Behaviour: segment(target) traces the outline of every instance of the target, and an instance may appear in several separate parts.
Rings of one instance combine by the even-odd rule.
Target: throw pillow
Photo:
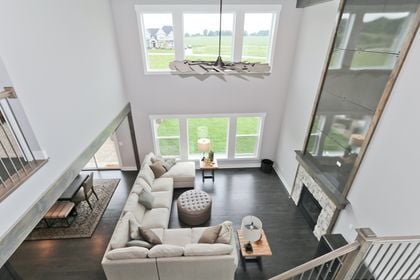
[[[154,245],[162,244],[162,242],[160,239],[154,232],[149,229],[144,229],[140,227],[139,228],[139,232],[141,237],[147,242]]]
[[[138,202],[142,204],[145,207],[150,210],[151,208],[152,210],[152,204],[154,200],[152,193],[143,188],[140,193],[139,195]]]
[[[176,159],[166,159],[165,161],[164,159],[163,166],[166,170],[167,171],[168,171],[175,165],[176,161]]]
[[[207,243],[211,244],[215,243],[215,242],[218,237],[221,227],[220,225],[216,225],[218,226],[213,226],[206,229],[202,234],[198,242],[199,243]]]
[[[158,178],[162,176],[167,170],[164,168],[163,163],[162,161],[155,161],[153,164],[149,165],[153,172],[155,176],[155,178]]]
[[[138,231],[138,228],[140,225],[136,220],[132,213],[130,212],[126,212],[129,213],[130,213],[129,220],[129,229],[130,239],[133,240],[140,240],[141,238]]]
[[[232,226],[232,222],[228,221],[226,221],[221,224],[220,223],[221,229],[215,243],[219,243],[230,244],[232,236],[233,231]]]
[[[141,240],[132,240],[128,242],[127,242],[126,246],[129,247],[141,247],[149,249],[153,247],[153,245],[145,241]]]

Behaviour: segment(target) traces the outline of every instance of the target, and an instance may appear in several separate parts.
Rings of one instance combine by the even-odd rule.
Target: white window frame
[[[189,153],[188,132],[188,119],[197,118],[228,118],[226,152],[226,157],[220,157],[216,155],[218,159],[229,160],[256,159],[260,159],[262,139],[263,135],[266,113],[239,113],[235,114],[231,113],[225,114],[199,114],[177,115],[151,115],[149,116],[151,127],[154,150],[155,154],[160,154],[158,139],[156,136],[155,121],[157,119],[172,119],[174,118],[179,120],[180,133],[179,135],[180,155],[176,158],[183,160],[196,160],[200,158],[195,156],[190,157]],[[236,155],[236,121],[237,117],[260,117],[260,122],[259,135],[257,143],[256,151],[254,155]]]
[[[219,5],[135,5],[139,34],[143,64],[144,74],[148,75],[159,74],[173,74],[172,70],[152,70],[148,69],[148,64],[147,51],[145,47],[145,36],[144,31],[143,14],[148,14],[152,13],[161,14],[172,14],[172,19],[173,23],[175,60],[184,60],[184,36],[183,15],[194,13],[219,13]],[[251,4],[247,5],[223,5],[223,13],[233,13],[234,22],[233,24],[232,57],[233,61],[238,62],[242,60],[243,42],[245,13],[273,13],[273,18],[270,36],[270,44],[268,62],[272,69],[273,66],[279,18],[281,10],[281,5],[272,5]]]
[[[234,149],[235,158],[254,158],[258,155],[259,155],[261,139],[262,129],[262,124],[263,118],[259,116],[252,116],[260,118],[260,120],[259,125],[257,129],[257,133],[251,134],[237,134],[235,130],[235,151]],[[257,137],[256,149],[255,150],[254,154],[237,154],[236,151],[237,137]],[[236,125],[237,123],[237,121],[238,115],[235,119]],[[238,116],[241,117],[245,117],[243,116]]]
[[[166,117],[158,117],[151,119],[151,125],[153,133],[152,134],[155,154],[159,154],[160,156],[160,149],[159,140],[164,139],[178,139],[180,152],[181,154],[181,124],[180,120],[178,120],[179,124],[179,136],[158,136],[157,134],[157,130],[155,125],[155,121],[158,119],[173,119],[173,117],[168,116]],[[180,155],[168,155],[163,157],[174,158],[180,158]],[[175,119],[177,119],[176,116]]]

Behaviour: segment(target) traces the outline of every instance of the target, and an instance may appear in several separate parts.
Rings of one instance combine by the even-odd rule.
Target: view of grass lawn
[[[189,155],[196,155],[201,153],[197,148],[197,140],[200,138],[209,138],[211,142],[211,149],[217,154],[227,154],[228,128],[229,119],[225,117],[215,117],[211,118],[189,118],[187,126],[188,132]],[[253,155],[256,151],[260,121],[259,117],[237,117],[236,154],[249,155]],[[162,155],[170,156],[179,155],[179,119],[164,119],[156,120],[157,130],[157,139],[160,149]]]
[[[218,53],[218,36],[190,36],[184,38],[184,40],[186,59],[193,60],[216,60]],[[267,62],[268,50],[269,36],[250,36],[244,36],[243,57],[243,61],[254,62]],[[149,70],[163,70],[168,69],[169,63],[175,59],[174,50],[172,49],[162,49],[153,48],[147,49],[148,59],[148,66]],[[232,36],[222,36],[222,43],[221,52],[223,60],[228,61],[232,61]]]

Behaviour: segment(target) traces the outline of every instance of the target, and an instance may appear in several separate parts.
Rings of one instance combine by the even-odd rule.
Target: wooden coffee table
[[[272,252],[265,234],[263,229],[262,231],[261,238],[259,241],[251,242],[253,248],[253,252],[248,252],[245,250],[245,246],[248,242],[243,237],[241,229],[238,229],[237,231],[239,242],[242,262],[245,266],[245,261],[251,259],[255,260],[255,259],[260,262],[262,256],[272,256]]]

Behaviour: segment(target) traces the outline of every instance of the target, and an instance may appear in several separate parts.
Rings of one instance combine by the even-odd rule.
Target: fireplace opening
[[[313,196],[304,184],[303,186],[298,206],[311,228],[312,230],[314,229],[316,224],[317,224],[318,217],[321,212],[322,208],[320,204],[318,202]]]

